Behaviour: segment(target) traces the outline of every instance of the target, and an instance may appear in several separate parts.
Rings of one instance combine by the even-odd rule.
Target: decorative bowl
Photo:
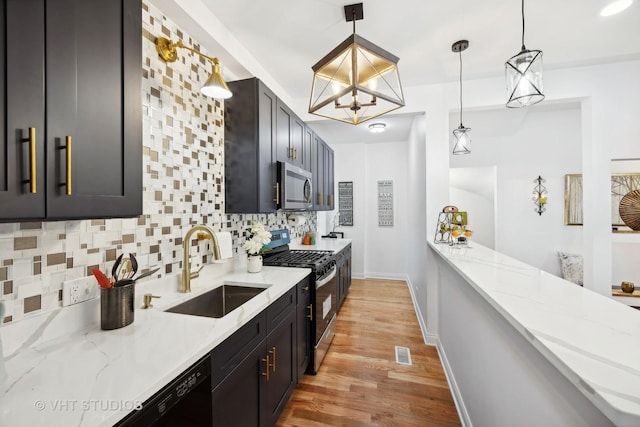
[[[622,282],[621,285],[621,290],[626,293],[633,293],[634,291],[634,283],[630,282]]]

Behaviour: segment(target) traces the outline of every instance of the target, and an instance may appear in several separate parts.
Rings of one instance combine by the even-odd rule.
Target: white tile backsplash
[[[23,319],[24,297],[42,295],[41,309],[35,312],[55,310],[60,306],[59,293],[63,281],[89,276],[93,267],[109,272],[113,261],[107,261],[107,251],[118,253],[129,252],[135,253],[141,269],[160,266],[159,275],[179,272],[182,262],[182,238],[190,225],[207,224],[217,231],[232,232],[234,254],[240,253],[247,227],[254,221],[260,221],[271,229],[288,228],[285,213],[270,214],[226,215],[224,207],[224,103],[204,97],[198,92],[199,85],[206,80],[210,69],[204,66],[189,52],[181,52],[182,60],[167,65],[158,57],[152,38],[161,34],[163,26],[169,29],[171,40],[177,40],[180,32],[185,43],[194,42],[189,35],[181,31],[152,4],[146,1],[143,5],[143,54],[141,102],[145,105],[143,120],[143,215],[139,218],[61,221],[23,224],[17,223],[0,223],[0,273],[6,268],[7,278],[0,277],[0,298],[6,301],[5,322]],[[15,237],[34,236],[38,238],[36,248],[14,251]],[[307,213],[307,225],[291,230],[292,236],[300,236],[315,227],[316,213]],[[212,258],[203,245],[199,251],[193,251],[192,263],[201,264],[203,255]],[[65,262],[47,266],[47,255],[63,254]],[[133,242],[124,244],[122,235],[133,235]],[[35,262],[40,262],[40,274],[34,274]],[[190,81],[192,90],[186,90],[184,81]],[[156,200],[156,191],[161,192],[161,200]],[[201,65],[192,71],[192,63]],[[165,77],[172,83],[165,86]],[[5,288],[13,290],[4,295]]]

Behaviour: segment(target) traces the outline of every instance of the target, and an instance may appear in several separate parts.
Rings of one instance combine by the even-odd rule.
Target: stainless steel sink
[[[168,312],[200,316],[216,318],[221,318],[262,292],[267,288],[252,287],[233,284],[223,284],[223,285],[210,291],[196,297],[166,310]]]

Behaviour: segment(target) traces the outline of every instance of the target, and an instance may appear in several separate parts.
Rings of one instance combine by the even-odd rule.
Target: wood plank
[[[353,279],[350,291],[336,319],[336,336],[316,376],[305,375],[294,391],[277,424],[282,427],[298,426],[459,426],[460,422],[436,348],[425,344],[415,313],[406,282],[386,280],[363,280]],[[409,347],[413,364],[409,366],[397,364],[395,358],[395,345]]]

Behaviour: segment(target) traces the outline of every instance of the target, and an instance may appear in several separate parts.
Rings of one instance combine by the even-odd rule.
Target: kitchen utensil
[[[160,270],[160,267],[156,267],[149,271],[140,275],[140,276],[134,279],[134,282],[143,278],[150,276]]]
[[[136,273],[138,269],[138,262],[133,254],[129,254],[125,257],[122,253],[116,260],[112,269],[112,276],[115,281],[126,279],[131,279]]]
[[[112,279],[114,282],[118,280],[118,270],[124,254],[120,254],[117,258],[112,268]]]
[[[130,253],[129,255],[130,257],[132,269],[132,272],[129,278],[133,278],[137,272],[138,270],[138,263],[134,255],[135,254]]]
[[[96,278],[101,288],[109,288],[113,287],[111,282],[103,272],[96,268],[95,267],[92,271],[93,274]]]

